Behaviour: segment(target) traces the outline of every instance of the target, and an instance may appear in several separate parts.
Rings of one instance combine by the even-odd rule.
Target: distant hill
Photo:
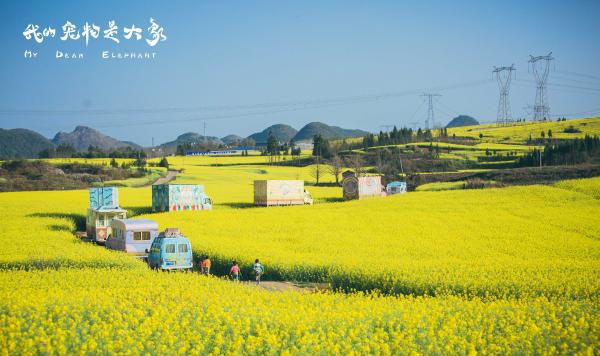
[[[241,142],[244,138],[240,136],[234,134],[230,134],[222,138],[221,139],[222,142],[227,145],[234,144]]]
[[[56,145],[69,145],[73,147],[78,151],[86,151],[90,145],[106,150],[124,147],[132,147],[139,148],[140,146],[130,142],[124,142],[103,134],[97,130],[84,126],[78,126],[70,133],[60,132],[56,134],[52,141]]]
[[[263,144],[267,142],[268,135],[270,131],[277,140],[281,142],[288,142],[295,136],[298,131],[294,128],[288,125],[282,124],[275,124],[267,128],[260,132],[255,133],[247,137],[254,140],[258,144]]]
[[[451,120],[446,126],[446,128],[459,127],[464,126],[479,125],[478,121],[472,117],[467,115],[459,115]]]
[[[176,147],[177,145],[189,143],[189,144],[210,143],[216,144],[218,145],[223,144],[223,141],[217,137],[209,136],[204,137],[204,136],[197,133],[192,132],[188,132],[178,136],[175,140],[163,144],[160,146],[167,147]]]
[[[312,140],[315,135],[320,134],[323,138],[328,139],[338,138],[357,137],[364,136],[370,132],[356,129],[346,129],[335,126],[330,126],[326,124],[319,122],[311,122],[303,127],[294,137],[294,141]]]
[[[18,129],[12,129],[8,130],[4,129],[0,129],[0,159],[36,158],[37,158],[40,151],[54,147],[53,143],[49,139],[34,131],[20,128]]]

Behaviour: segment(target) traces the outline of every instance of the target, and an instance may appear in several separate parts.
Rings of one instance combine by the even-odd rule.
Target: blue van
[[[180,233],[179,228],[167,228],[165,231],[160,233],[154,240],[148,252],[148,263],[151,268],[166,270],[174,270],[181,269],[190,270],[193,266],[193,259],[191,245],[188,239]]]

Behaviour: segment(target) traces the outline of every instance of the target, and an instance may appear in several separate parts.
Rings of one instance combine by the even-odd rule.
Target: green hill
[[[328,139],[340,138],[355,137],[364,136],[370,132],[356,129],[346,129],[335,126],[331,126],[320,122],[311,122],[303,127],[294,137],[294,141],[312,140],[314,136],[320,134],[323,138]]]
[[[54,147],[51,141],[37,132],[31,130],[18,128],[19,129],[0,129],[0,159],[36,158],[37,158],[40,151]]]
[[[446,128],[459,127],[466,126],[479,125],[478,121],[472,117],[467,115],[459,115],[451,120],[446,126]]]
[[[289,142],[298,132],[296,129],[288,125],[282,124],[277,124],[270,126],[262,131],[253,134],[248,137],[254,140],[258,144],[263,144],[267,142],[269,132],[280,142]]]

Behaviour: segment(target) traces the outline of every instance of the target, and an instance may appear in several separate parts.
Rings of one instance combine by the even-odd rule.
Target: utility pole
[[[433,129],[434,127],[435,121],[434,116],[433,99],[434,97],[438,97],[442,96],[439,94],[429,93],[425,93],[420,96],[425,97],[428,102],[428,112],[427,117],[425,123],[425,128],[428,129]]]
[[[552,51],[548,55],[535,57],[530,55],[530,59],[528,62],[530,65],[536,81],[536,95],[534,107],[534,112],[533,121],[541,121],[546,120],[549,116],[549,107],[546,92],[546,88],[550,65],[550,61],[555,60],[552,56]]]
[[[511,81],[513,74],[513,72],[517,70],[515,69],[514,64],[509,67],[508,66],[498,67],[494,67],[493,74],[496,77],[500,91],[500,96],[498,108],[497,121],[497,126],[505,126],[510,125],[513,121],[511,114],[510,104],[509,99],[509,93]]]
[[[204,121],[203,124],[203,137],[205,144],[207,140],[206,139],[206,121]]]

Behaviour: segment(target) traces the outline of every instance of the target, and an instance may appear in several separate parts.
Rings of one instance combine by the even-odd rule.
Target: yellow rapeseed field
[[[528,122],[517,124],[513,126],[503,126],[499,127],[495,124],[485,124],[473,126],[467,126],[448,129],[448,135],[465,136],[478,138],[481,133],[483,136],[482,141],[494,143],[523,143],[527,141],[530,135],[533,139],[537,139],[541,137],[542,130],[547,137],[548,130],[552,130],[552,137],[556,139],[567,139],[580,138],[586,135],[600,135],[600,117],[588,118],[563,121],[533,122]],[[571,126],[580,131],[574,133],[564,132],[564,130]]]
[[[252,208],[252,179],[287,178],[310,179],[310,168],[274,167],[260,165],[208,166],[187,158],[184,172],[176,181],[202,183],[216,203],[213,211],[150,214],[151,188],[120,188],[121,205],[136,214],[157,220],[161,228],[177,226],[191,239],[195,254],[210,253],[218,273],[232,258],[240,259],[245,275],[255,257],[266,265],[266,278],[332,282],[334,288],[384,291],[389,294],[269,292],[255,287],[187,273],[162,273],[150,271],[144,263],[129,256],[78,240],[70,231],[81,228],[88,202],[87,191],[0,193],[0,354],[70,353],[253,354],[477,353],[564,353],[598,354],[600,328],[598,287],[600,279],[600,200],[594,198],[598,179],[560,183],[555,186],[537,186],[465,191],[421,192],[364,201],[338,202],[342,189],[334,187],[308,187],[319,200],[313,207]]]

